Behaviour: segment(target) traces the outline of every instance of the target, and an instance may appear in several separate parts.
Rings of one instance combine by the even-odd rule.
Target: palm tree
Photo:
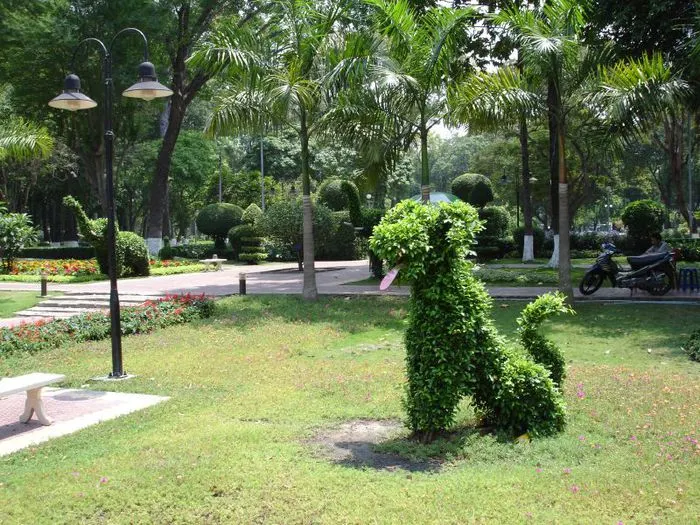
[[[314,262],[314,248],[309,159],[309,140],[322,130],[322,117],[333,105],[352,73],[357,73],[374,53],[362,39],[342,34],[340,30],[342,19],[350,5],[348,1],[319,3],[312,0],[277,0],[271,6],[271,18],[266,21],[267,29],[263,37],[256,35],[246,37],[224,25],[213,33],[191,59],[198,65],[216,69],[230,74],[222,79],[226,85],[217,99],[214,111],[208,123],[208,130],[215,134],[244,130],[257,131],[264,122],[295,131],[301,147],[301,162],[303,217],[304,299],[315,299],[317,295]],[[272,43],[270,54],[260,47],[267,41]]]
[[[0,161],[10,158],[17,160],[23,160],[34,157],[39,157],[44,158],[48,156],[53,148],[53,140],[47,129],[19,118],[14,118],[0,122]]]
[[[606,67],[610,62],[610,53],[605,46],[595,49],[583,43],[582,36],[586,21],[585,2],[570,0],[550,0],[538,11],[521,11],[514,7],[503,11],[493,18],[516,40],[522,55],[522,72],[515,67],[505,67],[492,74],[477,73],[455,90],[451,97],[455,118],[467,122],[481,123],[514,121],[523,113],[531,117],[547,117],[550,141],[550,175],[553,215],[558,217],[558,241],[552,263],[558,262],[560,289],[571,298],[568,196],[568,175],[566,161],[566,119],[572,112],[585,112],[594,125],[600,126],[601,135],[622,137],[639,132],[652,124],[663,108],[683,95],[686,84],[671,75],[659,56]]]
[[[424,201],[428,202],[430,190],[430,178],[428,156],[428,137],[430,129],[445,118],[447,111],[447,100],[446,93],[448,84],[463,67],[460,49],[465,40],[467,22],[474,17],[474,11],[467,9],[456,9],[444,7],[433,7],[420,11],[415,11],[407,0],[365,0],[374,10],[374,25],[377,31],[386,41],[386,58],[379,67],[373,69],[375,85],[383,89],[388,116],[402,121],[407,126],[409,142],[418,136],[421,148],[421,193]]]

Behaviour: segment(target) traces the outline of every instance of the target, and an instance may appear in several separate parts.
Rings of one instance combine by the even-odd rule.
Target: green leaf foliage
[[[117,275],[122,277],[127,276],[147,276],[150,272],[148,251],[144,239],[133,232],[121,232],[115,223],[116,233],[116,245]],[[94,247],[101,274],[109,274],[107,235],[108,222],[106,218],[89,219],[85,213],[80,203],[72,196],[66,196],[63,200],[64,205],[74,212],[80,232],[84,239]]]
[[[484,175],[472,173],[465,173],[452,181],[451,188],[452,193],[464,201],[480,208],[485,206],[489,202],[493,201],[494,197],[490,180]]]
[[[626,206],[621,215],[621,219],[628,229],[628,235],[636,251],[640,251],[646,249],[650,243],[650,235],[655,234],[660,234],[663,228],[663,224],[665,215],[663,206],[657,202],[649,199],[632,202]]]
[[[214,238],[215,243],[217,248],[225,248],[225,239],[230,229],[235,226],[242,223],[243,209],[239,206],[228,203],[215,203],[206,206],[199,211],[196,220],[196,224],[199,231]]]
[[[370,248],[391,267],[399,267],[401,277],[412,283],[409,324],[405,336],[407,377],[405,405],[409,426],[418,438],[428,442],[453,423],[458,403],[465,396],[471,396],[472,403],[487,422],[505,434],[514,435],[526,432],[533,436],[554,434],[565,426],[565,415],[562,397],[545,367],[525,356],[506,349],[489,316],[490,299],[482,284],[471,274],[472,265],[465,260],[482,226],[475,208],[461,201],[435,206],[425,206],[413,201],[403,201],[390,211],[375,229],[370,241]]]
[[[560,388],[565,375],[565,361],[561,352],[553,342],[547,339],[538,332],[539,327],[549,317],[560,314],[575,314],[573,310],[566,302],[566,297],[560,292],[543,294],[525,307],[517,320],[520,342],[534,361],[543,365],[549,372],[554,383]]]
[[[695,330],[691,335],[683,347],[684,350],[691,360],[698,362],[700,362],[700,330]]]
[[[16,213],[4,213],[0,212],[0,255],[2,258],[4,272],[9,272],[12,268],[14,260],[16,259],[20,250],[29,244],[35,243],[37,239],[37,231],[33,228],[30,217],[26,214]]]
[[[242,221],[247,224],[254,225],[263,217],[263,212],[261,208],[254,203],[251,203],[245,210],[242,216]]]

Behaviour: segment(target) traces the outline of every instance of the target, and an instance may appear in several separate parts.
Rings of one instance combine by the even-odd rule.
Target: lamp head
[[[81,86],[79,77],[74,74],[68,74],[64,80],[64,89],[62,93],[51,100],[48,104],[51,107],[72,111],[92,108],[97,106],[96,102],[79,90]]]
[[[154,65],[150,62],[146,61],[139,64],[138,71],[140,81],[125,90],[121,95],[132,98],[138,98],[149,101],[155,98],[167,97],[173,94],[171,90],[158,82]]]

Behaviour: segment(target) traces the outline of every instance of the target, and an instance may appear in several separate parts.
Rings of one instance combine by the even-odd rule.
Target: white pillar
[[[534,260],[534,240],[533,235],[525,235],[523,242],[523,253],[522,262],[529,262]]]
[[[554,268],[559,268],[559,234],[555,234],[553,239],[554,241],[554,246],[552,255],[548,263],[547,262],[547,267]]]
[[[150,255],[157,256],[159,251],[162,247],[162,238],[158,237],[154,238],[149,236],[146,240],[147,248],[148,246],[148,251]]]

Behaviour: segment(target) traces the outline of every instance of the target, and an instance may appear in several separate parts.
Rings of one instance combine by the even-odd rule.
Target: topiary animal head
[[[475,208],[463,202],[440,203],[436,206],[423,204],[406,199],[391,209],[374,229],[370,242],[371,248],[378,257],[386,261],[391,268],[399,266],[402,277],[412,280],[428,275],[441,266],[449,266],[473,253],[470,247],[474,244],[476,235],[483,227]]]

